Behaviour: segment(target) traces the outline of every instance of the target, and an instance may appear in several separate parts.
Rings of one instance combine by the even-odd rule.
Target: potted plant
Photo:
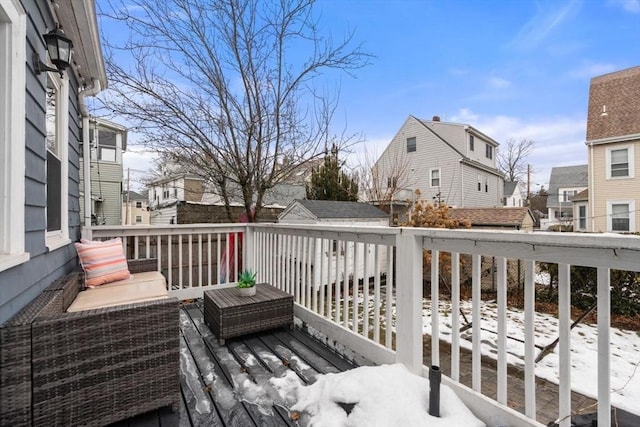
[[[240,275],[236,285],[238,289],[240,296],[251,296],[255,295],[256,291],[256,273],[246,268]]]

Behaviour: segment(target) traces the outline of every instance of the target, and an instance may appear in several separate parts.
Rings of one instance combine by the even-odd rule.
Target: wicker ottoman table
[[[225,339],[279,327],[293,325],[293,296],[268,284],[256,284],[256,295],[249,297],[239,296],[236,288],[228,288],[212,290],[204,292],[204,319],[218,339],[221,345],[224,345]]]

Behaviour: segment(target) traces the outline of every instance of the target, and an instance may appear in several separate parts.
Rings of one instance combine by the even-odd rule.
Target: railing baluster
[[[145,258],[152,258],[151,254],[150,253],[150,241],[151,237],[150,235],[146,235],[145,238],[146,250],[145,254]]]
[[[348,328],[349,318],[349,290],[350,290],[348,261],[350,249],[350,242],[345,240],[345,248],[343,264],[344,264],[344,282],[343,305],[343,326]]]
[[[431,250],[431,328],[432,332],[431,337],[431,365],[440,366],[439,351],[439,272],[439,250]]]
[[[217,253],[216,264],[217,265],[216,272],[215,284],[220,284],[221,272],[222,267],[221,250],[221,233],[217,233],[217,242],[216,251]]]
[[[358,334],[359,308],[359,276],[360,254],[360,243],[354,241],[354,251],[353,274],[352,297],[352,330]]]
[[[167,261],[168,267],[168,274],[169,278],[168,279],[169,289],[172,289],[173,287],[172,283],[173,279],[173,275],[172,244],[172,235],[168,233],[167,237],[168,263]]]
[[[507,267],[507,260],[503,257],[496,257],[497,273],[497,301],[498,305],[497,314],[497,350],[498,354],[497,369],[497,401],[503,404],[507,404],[507,360],[506,356],[507,346],[507,318],[506,314],[507,296],[507,285],[506,281]]]
[[[535,419],[536,415],[535,376],[535,312],[535,283],[534,279],[535,269],[535,261],[526,260],[525,265],[525,283],[524,306],[525,328],[524,332],[525,340],[525,371],[524,375],[525,397],[525,414],[529,417]]]
[[[318,293],[318,307],[317,311],[319,315],[324,315],[324,306],[325,300],[324,296],[325,282],[325,275],[326,267],[328,259],[325,258],[326,250],[326,239],[320,239],[320,265],[319,267],[320,273]]]
[[[312,303],[311,301],[312,293],[313,273],[312,264],[315,260],[314,249],[315,251],[315,239],[310,237],[307,240],[307,250],[308,248],[307,256],[307,278],[305,286],[305,306],[307,309],[311,309]]]
[[[610,367],[610,304],[611,300],[610,293],[610,269],[602,268],[598,268],[597,273],[597,338],[598,360],[598,387],[597,402],[598,400],[597,419],[599,425],[607,426],[611,426]]]
[[[337,239],[336,242],[336,275],[335,290],[334,295],[335,301],[334,308],[335,312],[334,317],[335,322],[339,324],[341,317],[341,298],[343,298],[343,289],[341,285],[341,271],[340,269],[341,265],[340,258],[342,251],[342,242]]]
[[[234,264],[233,273],[233,282],[237,282],[238,278],[238,274],[240,266],[239,265],[239,248],[242,236],[242,234],[235,231],[234,236],[234,249],[233,247],[234,253],[234,261],[233,266]],[[232,280],[227,280],[230,281]]]
[[[373,334],[373,339],[376,343],[380,344],[380,306],[381,308],[380,294],[380,245],[375,243],[374,248],[374,291]]]
[[[134,259],[139,259],[139,246],[138,248],[139,242],[139,236],[135,235],[137,236],[134,236]]]
[[[202,265],[202,235],[200,232],[198,235],[198,270],[199,268],[198,277],[198,286],[202,287],[203,286]]]
[[[474,391],[481,393],[481,331],[480,327],[481,283],[481,255],[473,253],[472,260],[472,334],[472,387]]]
[[[183,282],[183,235],[179,233],[178,238],[178,276],[179,288],[183,288],[184,287]]]
[[[393,332],[392,317],[392,303],[394,288],[394,276],[393,261],[395,246],[388,246],[387,259],[387,265],[388,263],[385,290],[386,301],[385,306],[385,346],[391,349],[393,344],[392,337]]]
[[[326,292],[327,292],[326,299],[326,303],[325,316],[330,320],[332,316],[331,306],[332,302],[332,278],[334,253],[333,250],[333,242],[334,242],[331,238],[328,242],[328,258]]]
[[[558,417],[559,421],[559,427],[570,427],[571,423],[571,369],[570,336],[571,311],[570,300],[570,266],[567,264],[558,264],[558,308],[559,330],[559,413]]]
[[[162,245],[162,235],[157,233],[156,238],[156,244],[157,264],[157,271],[162,271],[162,249],[161,251]]]
[[[369,244],[365,243],[363,247],[364,268],[363,275],[363,336],[368,337],[369,335],[369,278],[368,269],[370,261],[369,258]]]
[[[460,367],[460,283],[460,254],[454,251],[451,255],[451,305],[452,327],[451,360],[451,378],[457,382],[459,381]]]
[[[188,242],[188,260],[189,272],[188,270],[189,275],[188,286],[189,288],[193,287],[193,253],[193,237],[192,233],[189,233]]]

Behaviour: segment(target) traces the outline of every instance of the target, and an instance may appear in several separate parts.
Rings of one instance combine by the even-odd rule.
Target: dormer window
[[[469,149],[470,151],[474,151],[474,137],[473,135],[469,135]]]
[[[491,159],[493,158],[493,148],[491,145],[487,144],[486,145],[486,158]]]

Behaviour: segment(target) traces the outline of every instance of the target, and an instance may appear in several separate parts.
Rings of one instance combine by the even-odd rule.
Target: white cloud
[[[544,41],[547,36],[557,27],[563,23],[569,16],[580,8],[581,4],[580,0],[571,0],[565,4],[562,8],[551,10],[544,10],[539,6],[536,15],[526,23],[515,37],[508,43],[508,47],[520,50],[527,50],[535,48]],[[552,2],[553,7],[558,3]]]
[[[512,83],[508,80],[498,77],[493,77],[489,78],[489,84],[491,88],[496,89],[502,89],[510,87]]]
[[[621,7],[624,11],[632,13],[640,13],[640,0],[609,0],[608,4],[618,7]]]
[[[595,63],[586,61],[582,63],[582,64],[568,72],[569,77],[581,79],[586,78],[590,78],[609,73],[624,68],[610,63]]]
[[[504,115],[487,116],[479,115],[468,109],[462,109],[452,117],[451,121],[469,124],[501,143],[503,143],[510,138],[518,139],[523,138],[533,139],[536,143],[534,151],[528,160],[533,169],[532,184],[543,184],[547,188],[551,168],[555,166],[586,164],[587,160],[587,150],[584,143],[586,135],[586,120],[582,117],[578,118],[558,116],[527,119]]]

